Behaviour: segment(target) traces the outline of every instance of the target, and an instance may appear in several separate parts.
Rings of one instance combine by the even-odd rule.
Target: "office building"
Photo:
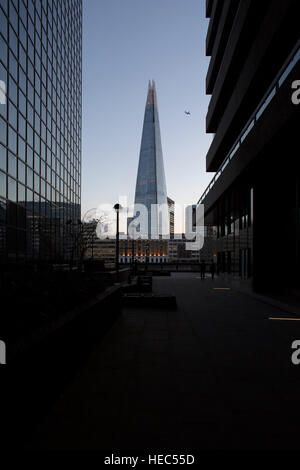
[[[119,249],[119,263],[130,263],[133,261],[141,263],[168,263],[169,240],[161,239],[148,239],[150,240],[138,239],[135,240],[131,239],[121,239]]]
[[[184,234],[177,234],[175,233],[170,239],[168,246],[169,250],[168,251],[168,259],[169,263],[184,264],[199,264],[199,250],[192,250],[186,249],[186,245],[190,241],[186,239]]]
[[[173,235],[174,235],[175,225],[175,203],[171,198],[167,197],[168,210],[169,222],[169,228],[170,236]]]
[[[0,0],[0,79],[6,86],[6,99],[0,103],[0,263],[4,266],[9,263],[60,262],[73,258],[78,250],[76,243],[80,215],[81,191],[81,122],[82,80],[81,76],[82,60],[82,0]]]
[[[149,82],[147,98],[145,110],[143,127],[136,186],[135,197],[134,204],[142,204],[147,208],[148,216],[147,232],[145,231],[146,238],[154,238],[169,231],[168,209],[166,185],[164,168],[161,139],[157,99],[156,89],[154,81]],[[157,204],[163,205],[161,215],[156,206]],[[137,210],[134,215],[139,211]]]
[[[295,83],[300,78],[299,1],[295,0],[227,0],[206,0],[206,16],[210,18],[206,42],[206,54],[211,57],[206,79],[206,90],[211,96],[206,119],[206,131],[214,135],[206,157],[207,172],[215,172],[213,179],[199,201],[205,205],[205,224],[216,229],[213,252],[217,256],[219,271],[252,280],[254,289],[267,290],[299,285],[300,276],[299,267],[299,137],[299,105],[292,99]]]

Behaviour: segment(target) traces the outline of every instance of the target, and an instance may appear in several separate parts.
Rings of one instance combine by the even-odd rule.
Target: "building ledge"
[[[288,67],[283,75],[281,75],[277,83],[276,94],[271,90],[266,99],[258,108],[255,114],[255,122],[251,121],[243,132],[236,147],[229,154],[220,170],[219,170],[198,202],[204,204],[206,213],[210,210],[220,197],[233,183],[256,157],[261,154],[264,148],[284,129],[289,129],[291,133],[293,128],[289,124],[296,121],[299,115],[300,105],[293,104],[291,99],[292,93],[291,85],[293,81],[299,79],[300,73],[300,68],[299,51],[296,55],[298,59],[290,74],[286,75],[289,69]]]

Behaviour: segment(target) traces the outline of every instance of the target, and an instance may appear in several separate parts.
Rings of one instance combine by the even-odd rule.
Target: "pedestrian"
[[[215,264],[212,258],[210,266],[211,278],[213,280],[214,280],[215,270]]]
[[[200,273],[201,279],[205,279],[205,277],[206,265],[204,260],[202,260],[200,264]]]

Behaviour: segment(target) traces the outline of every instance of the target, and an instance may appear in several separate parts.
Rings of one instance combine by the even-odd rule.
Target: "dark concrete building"
[[[205,218],[206,224],[217,228],[214,244],[220,271],[252,279],[254,288],[258,290],[297,286],[300,280],[299,261],[299,115],[300,108],[299,101],[292,98],[300,76],[300,57],[299,24],[300,2],[296,0],[207,0],[206,5],[206,15],[210,19],[206,42],[206,54],[211,57],[206,79],[206,92],[211,95],[206,122],[207,132],[215,135],[206,157],[207,172],[217,172],[199,201],[205,205]]]

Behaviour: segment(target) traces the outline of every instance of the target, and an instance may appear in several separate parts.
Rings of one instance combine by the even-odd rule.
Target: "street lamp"
[[[115,262],[116,270],[116,274],[117,282],[119,282],[119,213],[122,209],[122,206],[119,204],[115,204],[114,209],[115,210],[117,215],[116,226],[116,258]]]
[[[135,241],[135,229],[137,226],[137,224],[133,221],[131,221],[130,226],[130,235],[132,239],[132,251],[131,262],[132,274],[135,274],[135,257],[134,253],[135,247],[134,243]]]

